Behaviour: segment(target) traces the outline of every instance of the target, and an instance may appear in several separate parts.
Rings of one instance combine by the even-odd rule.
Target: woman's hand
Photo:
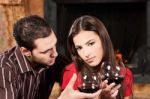
[[[98,91],[94,93],[87,93],[79,92],[78,90],[74,90],[73,87],[74,84],[76,80],[77,76],[74,74],[70,81],[64,90],[58,98],[59,99],[86,99],[84,98],[93,99],[97,99],[97,96],[98,98],[101,93],[101,90]]]
[[[103,83],[102,81],[101,88],[102,88],[101,97],[100,95],[101,99],[115,99],[118,94],[118,91],[121,86],[120,84],[116,85],[115,83],[111,83],[110,85],[107,84],[108,82],[106,79]]]

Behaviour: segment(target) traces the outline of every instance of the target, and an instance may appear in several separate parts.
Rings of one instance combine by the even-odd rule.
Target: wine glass
[[[106,61],[102,63],[101,70],[103,77],[104,81],[105,79],[108,80],[108,84],[115,82],[117,84],[121,84],[124,79],[124,78],[126,74],[126,69],[124,64],[122,63],[124,62],[117,62],[117,65],[115,66],[111,66],[109,62],[107,61]]]
[[[78,86],[78,90],[81,92],[89,93],[93,93],[99,90],[100,88],[100,81],[101,81],[99,73],[91,73],[83,72],[79,72],[78,75],[77,80]]]

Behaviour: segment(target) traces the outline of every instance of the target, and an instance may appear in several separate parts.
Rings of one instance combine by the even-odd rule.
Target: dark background
[[[149,0],[54,0],[45,0],[45,17],[52,26],[53,27],[58,38],[58,49],[59,53],[62,53],[68,57],[70,57],[67,50],[66,43],[67,36],[70,28],[74,20],[78,17],[82,15],[92,15],[100,19],[105,25],[108,31],[114,46],[115,50],[119,49],[122,54],[124,59],[127,60],[127,65],[132,71],[135,75],[138,74],[143,77],[148,77],[145,75],[149,75],[150,71],[149,56],[149,47],[150,36],[149,38],[150,31],[148,27],[149,25],[149,12],[150,6]]]

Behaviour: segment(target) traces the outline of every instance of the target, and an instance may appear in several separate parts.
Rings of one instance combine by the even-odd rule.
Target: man
[[[57,39],[53,31],[46,21],[44,19],[34,15],[30,16],[29,16],[22,18],[15,23],[13,30],[13,34],[18,45],[11,49],[5,52],[0,55],[0,99],[48,99],[55,81],[60,81],[61,73],[64,67],[67,63],[67,61],[62,60],[62,57],[57,54],[56,47]],[[57,98],[62,99],[79,99],[90,98],[95,99],[95,97],[99,96],[101,90],[97,91],[96,93],[90,94],[82,93],[78,91],[73,90],[73,85],[76,79],[76,76],[74,75],[65,90],[61,93],[60,97]],[[112,95],[116,96],[117,92]]]

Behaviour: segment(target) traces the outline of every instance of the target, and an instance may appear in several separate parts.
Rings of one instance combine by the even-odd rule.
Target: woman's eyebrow
[[[82,47],[79,45],[75,45],[75,48]]]
[[[94,39],[91,39],[85,43],[88,44],[92,41],[94,41]]]

